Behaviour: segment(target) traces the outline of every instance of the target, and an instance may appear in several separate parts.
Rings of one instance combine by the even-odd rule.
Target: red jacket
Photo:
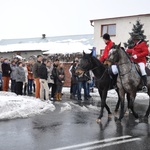
[[[147,44],[144,42],[139,42],[139,43],[135,45],[132,49],[127,49],[126,52],[132,55],[133,57],[133,55],[137,55],[137,59],[131,58],[134,62],[138,63],[142,62],[146,64],[146,57],[149,53]]]
[[[103,62],[108,58],[108,54],[110,50],[113,45],[113,43],[110,39],[106,44],[106,46],[104,50],[103,55],[100,57],[100,61]]]

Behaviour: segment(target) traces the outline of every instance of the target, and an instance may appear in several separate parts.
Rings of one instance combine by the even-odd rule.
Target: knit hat
[[[131,40],[140,40],[144,38],[140,35],[138,34],[137,34],[133,34],[131,38],[133,39]]]
[[[103,35],[103,39],[108,40],[110,40],[110,35],[106,33]]]

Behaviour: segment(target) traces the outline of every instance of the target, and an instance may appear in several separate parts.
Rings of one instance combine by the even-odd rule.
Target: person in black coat
[[[11,68],[9,62],[7,58],[5,58],[3,63],[2,64],[2,72],[3,86],[3,91],[8,91],[10,78]]]
[[[49,90],[48,83],[47,78],[48,80],[48,74],[46,65],[47,63],[47,59],[45,58],[43,58],[42,63],[39,69],[39,73],[40,83],[40,99],[43,100],[44,100],[44,92],[45,94],[45,99],[48,100],[49,100]]]
[[[54,82],[53,86],[52,84],[53,88],[52,86],[52,91],[51,100],[53,100],[56,95],[57,81],[57,68],[59,64],[59,59],[56,59],[53,64],[52,75]]]

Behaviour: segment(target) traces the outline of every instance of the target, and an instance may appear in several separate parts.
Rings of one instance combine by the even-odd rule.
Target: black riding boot
[[[148,92],[147,85],[147,76],[145,75],[143,76],[142,77],[143,84],[144,86],[142,88],[143,93],[144,92]]]
[[[116,74],[113,74],[111,67],[110,67],[108,71],[110,76],[111,76],[111,78],[110,89],[117,89],[116,82],[117,82],[117,78],[118,74],[114,75]]]
[[[118,73],[117,75],[113,75],[113,88],[116,89],[117,89],[117,84],[116,86],[117,81]]]

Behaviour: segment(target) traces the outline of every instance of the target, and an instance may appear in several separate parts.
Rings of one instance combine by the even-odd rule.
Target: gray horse
[[[118,73],[117,84],[119,94],[121,101],[121,106],[119,118],[119,122],[124,116],[124,107],[125,95],[126,93],[130,95],[130,101],[128,105],[132,112],[136,119],[137,117],[138,119],[138,115],[134,110],[134,102],[136,95],[137,91],[142,88],[142,82],[141,78],[140,73],[136,64],[131,61],[130,58],[123,48],[120,47],[120,44],[111,49],[110,51],[108,60],[113,63],[116,62],[117,62]],[[150,95],[150,76],[147,77],[148,83],[147,81],[148,92],[149,97]],[[149,99],[149,104],[148,108],[144,117],[147,118],[148,118],[150,111],[150,97]]]

